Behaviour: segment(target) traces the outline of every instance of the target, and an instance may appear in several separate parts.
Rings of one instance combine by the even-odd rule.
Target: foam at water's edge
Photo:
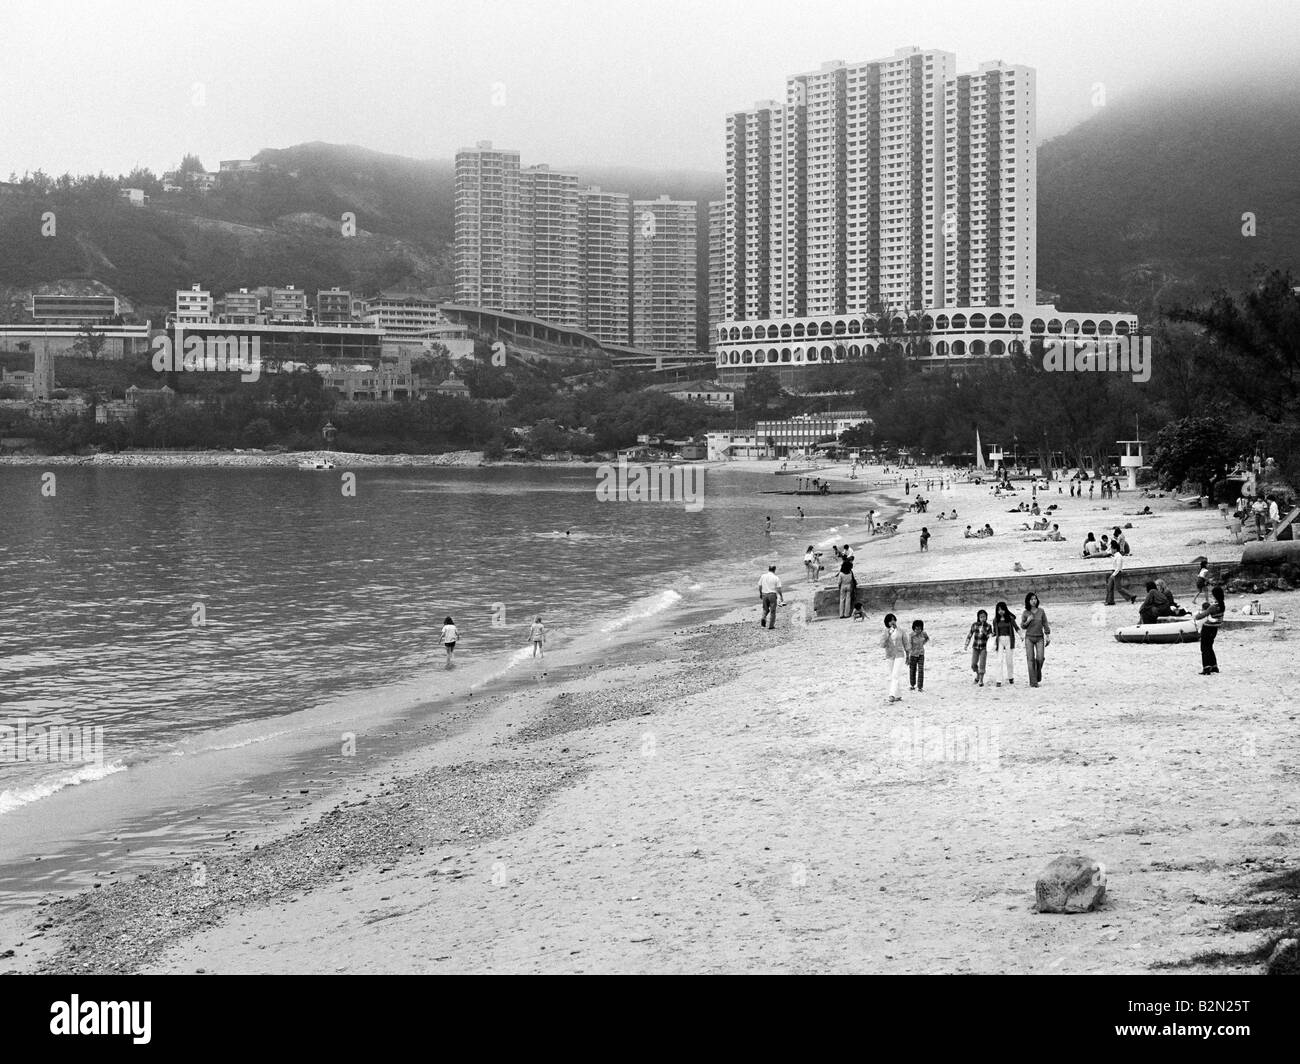
[[[108,764],[88,764],[63,776],[24,788],[19,788],[0,792],[0,816],[24,805],[50,796],[65,788],[96,780],[126,770],[127,766],[118,760]]]

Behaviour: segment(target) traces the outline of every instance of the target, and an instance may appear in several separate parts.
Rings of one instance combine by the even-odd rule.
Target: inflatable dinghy
[[[1115,637],[1119,642],[1138,643],[1179,643],[1194,642],[1199,639],[1198,624],[1190,616],[1185,618],[1175,618],[1163,619],[1151,624],[1137,624],[1118,628],[1115,633]]]

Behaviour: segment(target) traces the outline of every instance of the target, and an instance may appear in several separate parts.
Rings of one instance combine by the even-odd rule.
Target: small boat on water
[[[298,470],[309,471],[323,471],[334,470],[336,466],[331,462],[321,460],[300,462],[298,466]]]

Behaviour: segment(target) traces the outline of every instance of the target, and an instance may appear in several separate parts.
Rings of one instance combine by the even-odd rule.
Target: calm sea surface
[[[802,499],[758,494],[763,489],[793,486],[770,475],[707,470],[703,510],[692,513],[679,503],[599,503],[594,469],[358,469],[356,497],[342,494],[339,471],[57,468],[57,495],[42,496],[40,467],[1,467],[0,472],[0,725],[61,723],[105,727],[106,772],[189,736],[248,720],[277,717],[347,694],[429,674],[443,663],[437,637],[444,615],[453,615],[462,635],[457,664],[508,668],[524,656],[528,623],[541,613],[556,647],[594,641],[688,607],[704,587],[745,577],[768,555],[788,557],[864,513],[863,496]],[[68,781],[70,767],[4,763],[0,755],[0,816]],[[794,520],[796,502],[809,518]],[[774,534],[763,534],[770,513]]]

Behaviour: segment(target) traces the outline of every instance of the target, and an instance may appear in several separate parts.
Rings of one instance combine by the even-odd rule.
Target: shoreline
[[[775,633],[756,632],[757,602],[741,590],[710,622],[657,638],[638,632],[618,659],[547,687],[502,692],[452,736],[413,745],[268,828],[258,844],[235,838],[204,860],[210,886],[195,886],[189,863],[44,905],[35,939],[18,915],[0,919],[0,946],[28,971],[733,971],[1149,971],[1156,962],[1182,963],[1209,947],[1249,946],[1259,937],[1212,924],[1241,902],[1239,875],[1280,866],[1300,815],[1284,766],[1295,757],[1284,694],[1297,688],[1281,654],[1264,654],[1243,674],[1250,648],[1296,637],[1285,595],[1268,595],[1280,622],[1266,631],[1225,631],[1218,644],[1239,705],[1194,684],[1195,648],[1119,647],[1109,636],[1118,607],[1099,620],[1091,603],[1045,603],[1056,629],[1043,691],[972,689],[960,643],[969,609],[922,606],[933,640],[926,696],[886,710],[874,636],[878,621],[804,624],[782,610]],[[1078,847],[1112,867],[1112,901],[1099,913],[1061,920],[1031,915],[1033,875],[1048,859]],[[913,743],[899,757],[899,730],[914,734],[928,726],[995,729],[1000,757],[992,764],[929,757]],[[900,534],[864,541],[858,564],[901,573],[919,561],[911,534],[934,515],[906,514]],[[947,539],[955,558],[932,559],[943,570],[996,563],[1020,538],[975,542]],[[962,485],[957,499],[964,518],[999,504]],[[1141,543],[1145,555],[1184,554],[1182,521],[1168,522],[1178,544]],[[811,601],[816,585],[792,574],[786,600]],[[1207,538],[1216,512],[1192,514]],[[919,931],[938,919],[949,929],[937,939]],[[843,527],[833,539],[861,542],[862,530]],[[798,558],[777,557],[781,572],[799,573]],[[62,947],[45,937],[58,927],[68,932]]]

